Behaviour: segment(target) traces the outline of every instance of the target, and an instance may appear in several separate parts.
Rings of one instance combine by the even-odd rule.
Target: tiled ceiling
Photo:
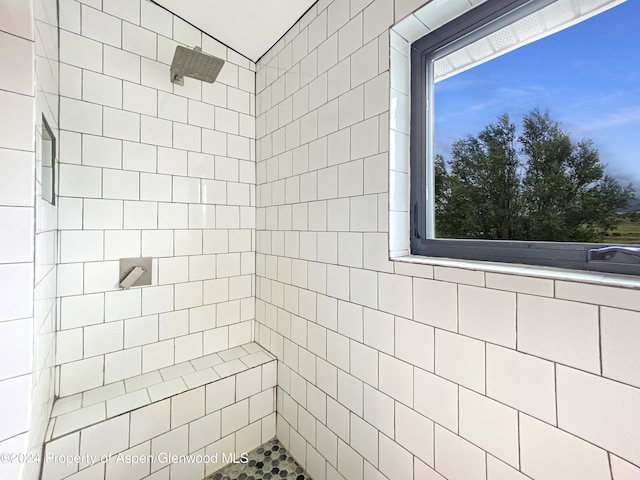
[[[154,0],[159,4],[255,62],[276,42],[316,0]]]

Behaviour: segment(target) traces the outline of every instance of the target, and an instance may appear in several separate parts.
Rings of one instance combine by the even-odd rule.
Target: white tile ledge
[[[462,260],[434,257],[427,257],[412,255],[404,255],[395,257],[390,257],[390,261],[465,269],[468,270],[517,275],[555,280],[562,280],[596,285],[611,286],[640,290],[640,277],[572,270],[551,267],[531,266],[478,261]]]
[[[59,398],[54,402],[46,440],[47,442],[106,420],[132,411],[181,393],[204,386],[276,360],[274,356],[256,343],[252,342],[213,354],[200,357],[182,363],[146,373],[69,396]]]

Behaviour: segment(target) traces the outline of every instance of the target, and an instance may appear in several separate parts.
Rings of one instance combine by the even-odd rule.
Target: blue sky
[[[500,114],[508,113],[514,123],[520,124],[523,116],[536,107],[549,110],[552,119],[560,121],[563,127],[571,133],[574,141],[590,138],[600,153],[601,160],[608,165],[608,172],[626,184],[631,182],[640,193],[640,0],[631,0],[581,23],[459,74],[436,84],[436,153],[442,153],[448,159],[451,144],[457,139],[476,134],[487,124],[495,121]]]

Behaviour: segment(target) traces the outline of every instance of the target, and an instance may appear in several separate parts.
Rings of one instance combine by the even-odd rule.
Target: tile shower
[[[148,0],[59,0],[59,21],[54,0],[0,1],[0,65],[11,74],[0,76],[0,339],[0,452],[37,452],[45,441],[49,454],[247,452],[276,437],[313,479],[410,479],[485,480],[566,478],[628,480],[640,478],[640,375],[640,292],[617,279],[527,271],[491,270],[476,266],[432,266],[389,260],[389,236],[402,235],[403,178],[408,173],[400,155],[407,133],[389,117],[389,90],[405,92],[403,39],[388,28],[422,6],[423,0],[320,0],[255,64]],[[42,479],[201,479],[214,473],[220,464],[139,465],[129,468],[103,463],[90,464],[45,465]],[[177,44],[196,46],[227,61],[214,85],[187,79],[183,88],[169,83],[168,66]],[[59,181],[55,207],[41,199],[42,114],[58,139]],[[117,289],[119,257],[153,256],[153,286],[126,290]],[[39,478],[39,463],[2,463],[0,479]],[[468,1],[448,1],[464,10]]]

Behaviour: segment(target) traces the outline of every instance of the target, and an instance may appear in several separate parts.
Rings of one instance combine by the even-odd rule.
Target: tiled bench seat
[[[255,342],[127,379],[57,400],[54,405],[46,439],[43,480],[143,479],[166,480],[199,480],[225,465],[222,454],[247,452],[275,436],[275,405],[276,359]],[[116,463],[116,455],[122,452],[126,455],[145,456],[158,454],[187,455],[218,455],[217,462],[203,463],[196,462],[137,464]],[[72,463],[67,465],[54,461],[54,455],[95,455],[99,458],[110,453],[113,461],[93,465]]]

